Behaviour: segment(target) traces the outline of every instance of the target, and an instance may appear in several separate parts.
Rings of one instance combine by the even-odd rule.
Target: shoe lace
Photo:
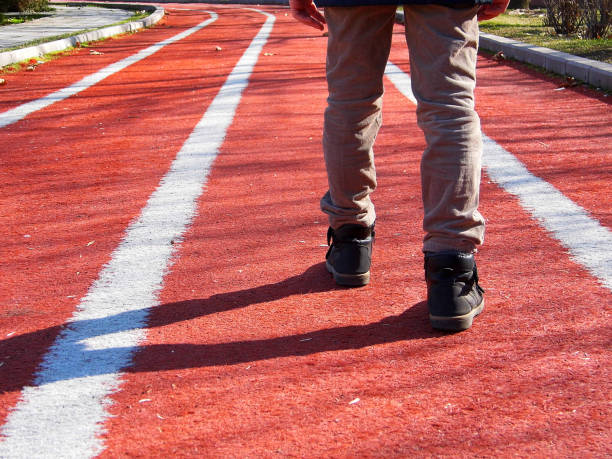
[[[330,227],[329,226],[327,233],[327,245],[330,246],[334,235],[334,230]]]
[[[479,279],[478,275],[477,268],[478,267],[474,266],[472,279],[471,277],[470,281],[470,285],[471,287],[475,285],[476,289],[482,294],[486,291],[478,284]]]
[[[328,250],[326,254],[326,258],[328,257],[332,249],[333,244],[334,230],[333,231],[332,227],[329,227],[327,233],[327,240]]]

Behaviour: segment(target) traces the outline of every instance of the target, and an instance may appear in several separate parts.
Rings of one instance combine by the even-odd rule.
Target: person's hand
[[[325,19],[312,0],[289,0],[292,16],[297,20],[302,23],[320,30],[324,30]]]
[[[503,13],[507,8],[510,0],[493,0],[492,4],[485,4],[481,6],[478,12],[477,16],[479,21],[482,21],[494,18]]]

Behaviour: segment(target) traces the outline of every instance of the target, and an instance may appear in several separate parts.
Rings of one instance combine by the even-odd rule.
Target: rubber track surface
[[[481,209],[488,221],[487,240],[477,257],[488,305],[471,331],[445,335],[428,327],[422,267],[419,159],[425,141],[416,126],[414,107],[387,81],[383,123],[376,147],[379,187],[375,194],[378,217],[372,283],[363,289],[337,289],[324,267],[326,222],[317,205],[326,185],[320,138],[326,91],[324,72],[325,37],[294,22],[283,8],[263,8],[276,14],[277,22],[259,60],[198,205],[198,215],[184,237],[160,294],[161,304],[151,312],[147,337],[112,400],[104,433],[105,457],[359,457],[454,456],[604,457],[612,453],[610,433],[610,294],[510,196],[484,176]],[[101,56],[82,49],[30,71],[5,76],[9,84],[0,90],[0,111],[73,83],[86,74],[203,21],[205,8],[220,14],[216,23],[70,98],[1,130],[0,251],[0,419],[4,420],[32,378],[42,358],[148,198],[265,18],[252,10],[186,4],[172,9],[164,24],[146,31],[93,45]],[[556,90],[561,82],[516,64],[500,63],[483,54],[479,61],[478,105],[484,132],[524,162],[531,172],[551,183],[610,229],[611,115],[608,99],[585,89]],[[398,27],[390,60],[409,73],[408,56]]]

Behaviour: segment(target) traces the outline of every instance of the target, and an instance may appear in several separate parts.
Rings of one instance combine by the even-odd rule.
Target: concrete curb
[[[91,3],[86,3],[89,5],[107,7],[111,6],[120,9],[140,9],[154,12],[144,19],[104,28],[41,44],[25,48],[0,53],[0,67],[8,65],[28,59],[38,57],[48,53],[61,51],[74,46],[78,43],[93,41],[136,30],[153,25],[163,18],[165,11],[162,7],[147,5],[125,4]],[[74,3],[73,6],[80,6],[86,4]]]
[[[533,45],[518,41],[480,32],[480,48],[494,52],[502,52],[506,57],[540,67],[546,70],[562,76],[570,76],[604,90],[612,90],[612,64],[593,60],[546,48]],[[403,13],[399,12],[396,15],[396,22],[403,24],[404,20]]]
[[[495,52],[501,52],[507,57],[534,65],[563,76],[570,76],[602,89],[612,90],[612,64],[583,58],[566,53],[513,40],[485,33],[480,33],[480,48]]]

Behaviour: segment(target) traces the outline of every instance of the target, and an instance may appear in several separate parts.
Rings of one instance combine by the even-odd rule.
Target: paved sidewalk
[[[36,40],[68,34],[77,33],[81,31],[102,27],[128,19],[133,15],[133,11],[122,9],[114,9],[102,7],[73,7],[54,5],[54,10],[49,16],[37,19],[20,24],[13,24],[0,27],[0,51],[21,46]]]

